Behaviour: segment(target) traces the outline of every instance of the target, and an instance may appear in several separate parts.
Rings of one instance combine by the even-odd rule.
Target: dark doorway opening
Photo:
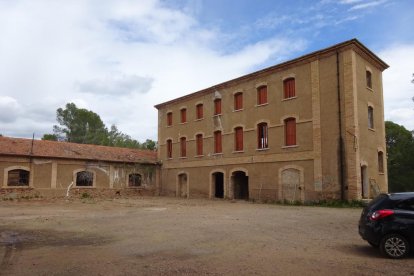
[[[217,172],[213,174],[214,181],[215,195],[216,198],[224,198],[224,174],[220,172]]]
[[[245,172],[239,171],[237,171],[233,173],[232,177],[234,193],[234,198],[237,199],[242,199],[247,200],[250,198],[249,197],[248,177]]]

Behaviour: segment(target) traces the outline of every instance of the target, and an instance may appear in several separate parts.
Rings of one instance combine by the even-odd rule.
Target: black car
[[[359,223],[359,233],[361,237],[374,247],[379,247],[381,252],[385,255],[391,258],[402,258],[407,256],[411,249],[414,253],[414,191],[407,193],[401,193],[381,194],[374,199],[363,209]]]

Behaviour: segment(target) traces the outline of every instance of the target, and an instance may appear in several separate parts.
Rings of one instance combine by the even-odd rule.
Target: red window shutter
[[[242,151],[243,149],[243,129],[240,127],[239,127],[235,129],[235,151]]]
[[[222,136],[220,131],[216,131],[214,134],[215,139],[214,143],[215,141],[215,153],[221,153],[222,151]]]
[[[196,106],[196,118],[198,119],[202,119],[203,117],[203,106],[204,105],[200,104]]]
[[[183,123],[187,122],[186,115],[186,109],[181,109],[181,123]]]
[[[172,142],[171,140],[167,140],[167,158],[172,158]]]
[[[203,138],[201,134],[198,134],[196,137],[197,151],[197,155],[203,155]]]
[[[285,120],[285,142],[286,146],[296,145],[296,122],[295,118],[290,118]]]
[[[295,79],[293,78],[289,78],[284,81],[284,98],[288,98],[295,97]]]
[[[243,98],[242,93],[238,93],[234,95],[234,110],[239,110],[243,108]]]
[[[216,99],[214,102],[214,114],[216,115],[221,114],[221,99]]]
[[[181,143],[181,157],[186,157],[186,139],[187,138],[183,137],[180,139]]]
[[[172,124],[172,113],[170,112],[171,113],[167,113],[167,126],[171,126]]]
[[[264,104],[267,103],[267,86],[262,86],[258,88],[258,105]]]

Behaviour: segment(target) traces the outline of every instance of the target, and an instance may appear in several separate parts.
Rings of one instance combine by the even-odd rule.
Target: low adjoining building
[[[162,165],[160,194],[186,197],[201,196],[213,198],[260,199],[299,201],[316,200],[332,198],[353,199],[369,198],[379,192],[388,190],[387,178],[382,73],[389,66],[357,40],[353,39],[330,47],[208,88],[158,105],[158,158]]]
[[[0,137],[0,193],[7,197],[8,195],[23,196],[35,195],[62,196],[66,194],[68,187],[72,184],[70,193],[87,193],[93,195],[100,195],[109,196],[119,194],[124,195],[133,194],[150,195],[157,194],[158,169],[156,151],[142,150],[70,143],[64,142],[46,141],[4,137]]]

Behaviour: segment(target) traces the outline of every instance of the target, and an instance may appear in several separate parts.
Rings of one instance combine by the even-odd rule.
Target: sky
[[[157,112],[155,105],[211,86],[350,39],[355,37],[391,66],[383,74],[385,119],[401,124],[410,130],[414,130],[414,85],[411,81],[414,73],[414,34],[413,29],[414,7],[412,0],[289,0],[194,0],[190,1],[180,0],[165,1],[155,0],[73,0],[69,1],[41,0],[0,0],[0,135],[32,138],[33,132],[38,140],[46,133],[51,133],[56,120],[56,110],[70,102],[99,114],[107,126],[115,124],[119,130],[140,141],[148,139],[157,140]]]

